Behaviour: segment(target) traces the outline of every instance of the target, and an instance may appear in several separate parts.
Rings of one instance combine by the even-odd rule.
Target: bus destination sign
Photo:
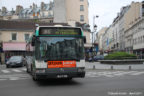
[[[53,27],[51,28],[40,28],[39,35],[81,35],[81,29],[79,28],[59,28],[55,27],[57,28]]]

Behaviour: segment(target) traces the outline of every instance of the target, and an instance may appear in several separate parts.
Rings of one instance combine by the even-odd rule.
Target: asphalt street
[[[33,81],[30,75],[26,73],[25,67],[15,68],[10,68],[6,69],[3,65],[0,68],[0,96],[144,96],[144,71],[140,70],[131,71],[121,70],[123,71],[117,70],[86,70],[86,77],[84,78],[76,78],[71,81],[61,80],[57,79],[53,80],[49,80],[41,81],[37,82]]]

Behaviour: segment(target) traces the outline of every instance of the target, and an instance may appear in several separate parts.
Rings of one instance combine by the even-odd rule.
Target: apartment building
[[[103,38],[102,37],[105,32],[107,29],[107,27],[105,27],[101,29],[98,33],[98,38],[97,36],[98,42],[98,47],[100,52],[102,53],[103,52],[103,48],[102,44]]]
[[[131,30],[135,30],[133,32],[133,53],[134,53],[138,56],[140,57],[138,58],[144,58],[144,18],[143,18],[140,20],[134,25],[133,26]]]
[[[115,51],[119,51],[119,41],[120,43],[119,38],[119,13],[118,15],[114,20],[112,26],[112,31],[114,32],[111,32],[113,36],[113,50]]]
[[[144,4],[143,4],[144,2],[132,2],[130,5],[122,7],[120,13],[118,13],[116,18],[115,18],[113,22],[110,26],[107,31],[109,32],[105,32],[105,36],[106,36],[110,36],[107,34],[111,34],[113,36],[112,45],[112,50],[115,51],[125,51],[130,52],[132,53],[134,49],[133,48],[133,38],[134,34],[137,30],[134,28],[133,28],[137,22],[138,22],[143,18],[144,14]],[[106,42],[109,40],[103,42],[105,42],[105,44],[103,44],[105,48],[104,49],[108,50],[108,48],[110,48],[110,45],[109,46],[105,46],[109,43]],[[103,40],[105,40],[105,37],[104,38]],[[137,36],[139,35],[134,35]]]
[[[102,48],[103,52],[107,52],[108,48],[109,50],[108,45],[108,41],[107,37],[108,39],[108,33],[107,32],[108,28],[102,36]]]
[[[54,0],[54,7],[55,5],[54,12],[54,22],[59,22],[59,23],[63,22],[67,22],[69,23],[73,22],[77,22],[89,24],[88,17],[88,0]]]
[[[86,50],[92,47],[91,41],[90,38],[90,33],[91,35],[89,28],[88,11],[88,0],[52,0],[54,1],[47,4],[46,4],[43,2],[42,1],[40,7],[33,3],[33,5],[28,8],[24,8],[20,5],[17,5],[15,11],[9,11],[5,8],[2,9],[4,10],[0,12],[0,16],[2,16],[4,20],[12,20],[24,22],[24,21],[29,22],[29,21],[34,22],[45,22],[50,23],[50,24],[54,22],[55,23],[66,23],[71,26],[76,27],[81,27],[84,31],[84,36],[86,36],[86,40],[87,40],[85,45]],[[8,12],[12,14],[7,14]],[[5,13],[5,14],[2,13],[6,12]]]
[[[119,15],[119,33],[118,31],[119,37],[119,49],[120,51],[124,51],[125,49],[125,40],[124,36],[125,36],[124,32],[125,30],[124,26],[125,22],[124,15],[127,11],[129,8],[129,6],[126,6],[122,7],[120,12]]]
[[[28,55],[32,54],[28,52],[27,54],[26,49],[26,42],[34,32],[35,30],[35,24],[39,24],[41,26],[53,26],[59,24],[66,26],[68,26],[67,24],[63,23],[45,23],[41,22],[37,23],[36,22],[20,21],[8,21],[0,20],[0,48],[1,46],[3,51],[1,55],[1,56],[3,63],[5,58],[5,57],[15,55],[21,55],[26,56],[24,55]]]
[[[128,11],[126,12],[124,17],[125,23],[124,27],[126,27],[124,29],[126,30],[130,28],[131,26],[135,24],[135,22],[141,18],[142,16],[142,2],[132,2],[130,6],[129,7]]]
[[[143,17],[142,13],[143,15],[143,10],[142,6],[143,8],[143,3],[141,2],[132,2],[130,6],[128,11],[126,12],[124,17],[125,21],[125,50],[128,52],[133,53],[133,35],[137,30],[138,29],[134,28],[134,26],[140,19],[141,21],[141,18]]]
[[[63,23],[61,22],[67,23],[71,26],[75,27],[76,25],[77,27],[77,23],[80,23],[81,26],[78,27],[83,27],[84,31],[84,35],[85,35],[87,40],[87,44],[85,44],[85,47],[88,48],[92,47],[92,45],[90,39],[90,30],[86,29],[89,28],[85,26],[88,26],[89,22],[88,17],[88,0],[54,0],[54,23]]]
[[[16,10],[13,10],[13,9],[10,11],[7,10],[6,7],[2,7],[2,11],[0,11],[0,16],[3,16],[3,20],[16,20],[23,19],[21,20],[25,19],[23,20],[30,19],[44,19],[45,22],[53,22],[53,6],[54,8],[53,4],[54,6],[53,2],[51,2],[47,4],[46,4],[43,2],[41,2],[41,6],[37,6],[34,2],[33,5],[28,8],[24,8],[20,5],[18,5],[16,6]]]

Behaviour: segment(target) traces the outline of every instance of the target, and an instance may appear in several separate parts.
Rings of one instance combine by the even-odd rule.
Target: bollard
[[[129,66],[129,70],[133,69],[131,68],[133,67]]]
[[[111,66],[111,70],[113,70],[113,66]]]
[[[95,65],[93,65],[93,71],[95,69]]]

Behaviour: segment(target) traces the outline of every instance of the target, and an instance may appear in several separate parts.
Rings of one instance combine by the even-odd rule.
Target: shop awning
[[[26,49],[26,43],[17,43],[12,42],[8,43],[3,43],[3,50],[6,51],[25,51]]]

